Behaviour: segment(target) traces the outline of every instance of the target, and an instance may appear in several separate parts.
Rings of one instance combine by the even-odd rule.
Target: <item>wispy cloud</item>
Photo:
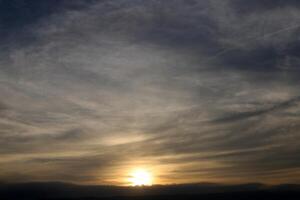
[[[119,0],[115,1],[78,1],[71,5],[65,2],[52,11],[47,11],[37,20],[24,21],[19,36],[12,40],[6,37],[1,42],[1,48],[7,50],[0,54],[0,90],[2,98],[0,104],[0,154],[4,159],[1,163],[0,177],[4,180],[55,180],[96,183],[116,183],[116,177],[126,176],[124,171],[136,164],[152,166],[160,169],[158,175],[162,183],[194,181],[237,181],[244,182],[248,180],[273,182],[287,180],[298,181],[299,130],[299,46],[298,35],[300,22],[299,7],[297,1],[267,1],[263,4],[258,1],[244,2],[232,0],[208,1],[160,1]],[[6,25],[8,31],[15,29]]]

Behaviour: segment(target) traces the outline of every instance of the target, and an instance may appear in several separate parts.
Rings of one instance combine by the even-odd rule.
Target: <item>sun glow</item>
[[[139,169],[132,171],[132,173],[130,175],[129,181],[132,186],[151,186],[153,181],[153,177],[151,173],[151,172],[148,171],[144,169]]]

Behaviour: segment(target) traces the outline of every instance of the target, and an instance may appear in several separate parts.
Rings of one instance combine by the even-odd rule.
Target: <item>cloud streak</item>
[[[160,183],[174,183],[208,181],[229,182],[265,181],[269,183],[280,182],[299,182],[299,131],[299,43],[298,38],[300,19],[298,3],[294,1],[261,4],[260,1],[252,1],[245,13],[245,4],[235,0],[189,1],[177,0],[173,2],[154,0],[147,1],[129,0],[105,1],[77,1],[71,5],[67,3],[55,3],[52,11],[45,9],[41,15],[21,22],[20,28],[17,22],[3,25],[8,32],[18,29],[21,35],[12,41],[8,36],[1,40],[1,48],[6,51],[0,54],[0,91],[2,98],[0,104],[0,155],[4,158],[1,162],[0,179],[4,181],[39,181],[56,180],[80,183],[125,184],[118,177],[126,178],[127,171],[135,166],[146,166],[155,171]],[[17,15],[30,15],[22,12]],[[6,18],[4,13],[0,18]]]

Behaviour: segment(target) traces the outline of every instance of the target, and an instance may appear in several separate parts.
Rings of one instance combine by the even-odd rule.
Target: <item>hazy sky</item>
[[[253,182],[280,183],[300,183],[300,4],[300,0],[93,0],[41,0],[37,1],[23,0],[1,0],[0,8],[0,181],[8,182],[29,181],[64,181],[85,184],[112,184],[125,185],[128,172],[134,168],[144,168],[152,172],[156,183],[223,182],[230,183]]]

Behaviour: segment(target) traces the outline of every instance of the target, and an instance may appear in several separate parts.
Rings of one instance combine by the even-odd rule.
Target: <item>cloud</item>
[[[262,11],[266,11],[274,9],[278,9],[286,7],[299,7],[300,5],[298,1],[294,0],[289,0],[285,1],[279,0],[271,1],[273,0],[261,0],[263,1],[256,0],[249,2],[246,3],[240,0],[232,0],[231,2],[234,7],[236,8],[237,12],[241,13],[242,14],[248,14],[254,12]]]
[[[8,107],[5,103],[1,102],[0,103],[0,113],[3,112],[5,112],[8,108]]]
[[[292,106],[297,106],[298,101],[300,100],[299,97],[295,97],[293,98],[288,100],[271,106],[271,107],[260,110],[244,112],[239,113],[230,115],[223,118],[214,120],[214,122],[226,122],[233,122],[235,121],[247,119],[253,117],[257,117],[274,112],[291,107]]]
[[[145,1],[76,1],[75,7],[63,4],[58,11],[45,11],[37,19],[19,22],[27,29],[15,40],[3,39],[0,44],[7,50],[0,55],[0,93],[4,97],[0,104],[0,153],[3,158],[0,177],[17,177],[20,170],[25,180],[56,180],[95,183],[120,183],[115,177],[126,176],[124,171],[138,164],[153,166],[160,169],[159,177],[163,183],[189,181],[209,180],[218,181],[233,181],[238,173],[240,180],[246,180],[255,175],[256,181],[262,181],[273,172],[277,178],[268,178],[267,182],[278,181],[285,177],[292,178],[294,171],[300,167],[295,156],[299,153],[297,131],[299,127],[298,56],[299,9],[293,2],[286,3],[280,2],[270,5],[256,1],[242,5],[240,1],[189,1],[177,0],[171,3],[157,0]],[[250,6],[247,13],[241,12],[246,4]],[[85,4],[79,9],[76,5]],[[284,4],[289,6],[278,7]]]

